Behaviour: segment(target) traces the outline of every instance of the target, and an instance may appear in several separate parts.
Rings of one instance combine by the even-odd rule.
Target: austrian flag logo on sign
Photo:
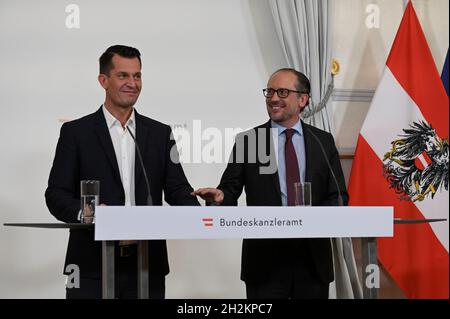
[[[443,188],[448,192],[449,176],[449,143],[448,138],[442,139],[437,136],[433,127],[424,121],[412,123],[409,129],[403,129],[405,134],[400,135],[401,138],[391,142],[392,146],[391,150],[384,155],[383,164],[383,173],[390,185],[400,197],[401,200],[423,201],[426,197],[433,199],[438,190]]]
[[[202,221],[204,225],[204,227],[212,227],[214,226],[213,222],[213,218],[202,218]]]

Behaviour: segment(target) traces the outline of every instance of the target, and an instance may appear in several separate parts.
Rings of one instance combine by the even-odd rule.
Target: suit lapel
[[[314,162],[313,157],[313,150],[312,137],[309,132],[309,129],[305,129],[307,125],[301,121],[304,136],[305,150],[305,182],[311,182],[311,172],[312,166]]]
[[[266,150],[272,150],[272,152],[270,152],[270,160],[271,162],[276,164],[276,157],[275,152],[279,151],[277,150],[276,150],[274,146],[271,127],[271,123],[270,120],[262,127],[266,129]],[[278,169],[277,169],[275,173],[271,174],[271,178],[273,186],[281,200],[281,193],[279,180]]]
[[[112,141],[103,112],[102,107],[95,113],[95,132],[100,142],[101,146],[105,153],[112,167],[114,176],[117,178],[120,183],[122,183],[121,181],[120,174],[116,157],[113,146]]]
[[[148,128],[143,120],[141,115],[135,110],[136,130],[136,138],[142,157],[146,154],[146,149],[148,137]],[[143,175],[143,171],[141,166],[139,162],[139,158],[136,149],[135,156],[135,185],[139,185],[138,184]]]

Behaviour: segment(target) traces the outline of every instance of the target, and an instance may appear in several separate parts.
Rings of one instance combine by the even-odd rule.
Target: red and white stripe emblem
[[[205,227],[212,227],[213,225],[213,218],[202,218],[202,220],[204,224]]]
[[[426,169],[431,163],[432,161],[431,159],[425,151],[424,150],[414,161],[415,165],[418,169],[422,171]]]

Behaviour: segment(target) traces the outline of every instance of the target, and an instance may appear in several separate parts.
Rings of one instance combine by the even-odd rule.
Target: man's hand
[[[94,219],[94,212],[91,205],[87,204],[85,204],[81,214],[81,222],[85,224],[92,224]]]
[[[219,204],[223,202],[224,198],[224,194],[221,190],[214,188],[201,188],[191,193],[193,195],[199,196],[208,203],[214,203]]]
[[[84,208],[81,213],[81,222],[87,224],[92,224],[94,220],[94,212],[91,205],[87,204],[85,204]],[[100,206],[106,206],[106,204],[100,204]]]

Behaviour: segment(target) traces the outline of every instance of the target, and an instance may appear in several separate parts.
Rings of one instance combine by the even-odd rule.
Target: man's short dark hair
[[[118,55],[125,58],[138,58],[141,66],[142,64],[139,50],[135,48],[127,46],[121,45],[115,45],[110,47],[103,53],[99,59],[100,69],[100,74],[104,74],[108,75],[113,67],[112,59],[114,55]]]
[[[311,88],[309,79],[302,73],[294,69],[290,68],[281,68],[273,73],[271,77],[275,74],[279,72],[289,72],[295,75],[297,79],[296,90],[301,92],[304,93],[310,94],[310,92]]]

